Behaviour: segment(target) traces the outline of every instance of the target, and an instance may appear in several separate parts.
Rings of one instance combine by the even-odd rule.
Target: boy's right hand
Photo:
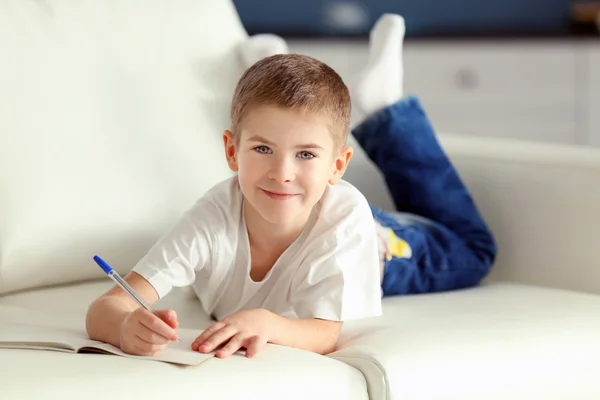
[[[120,349],[126,353],[135,355],[150,356],[165,348],[169,342],[177,340],[178,336],[175,330],[178,326],[176,313],[172,310],[157,310],[160,318],[143,308],[139,308],[128,314],[121,324],[120,335]]]

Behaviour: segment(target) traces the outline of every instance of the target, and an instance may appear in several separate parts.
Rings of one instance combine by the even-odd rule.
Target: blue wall
[[[448,32],[489,31],[566,31],[569,25],[568,16],[569,0],[403,0],[399,1],[385,0],[233,0],[242,20],[248,31],[283,32],[303,32],[319,35],[353,33],[365,33],[382,13],[391,12],[403,15],[407,24],[407,36]],[[361,6],[364,11],[362,25],[351,28],[332,24],[327,10],[349,3]]]

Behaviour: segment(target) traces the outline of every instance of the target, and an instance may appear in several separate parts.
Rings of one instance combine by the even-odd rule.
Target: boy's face
[[[237,173],[241,189],[247,202],[264,220],[273,224],[286,225],[306,222],[312,208],[321,198],[328,184],[335,184],[340,180],[352,155],[352,148],[336,146],[329,130],[326,118],[317,114],[272,106],[261,106],[248,113],[244,120],[241,128],[238,146],[235,146],[231,133],[225,130],[224,137],[225,150],[229,167]]]

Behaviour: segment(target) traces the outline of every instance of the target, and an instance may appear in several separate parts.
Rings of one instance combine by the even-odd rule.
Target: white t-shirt
[[[381,315],[381,291],[378,246],[374,220],[366,199],[355,187],[344,181],[327,187],[323,197],[315,206],[304,231],[280,257],[261,282],[256,282],[250,278],[251,263],[249,242],[243,212],[243,196],[236,176],[215,186],[193,205],[184,215],[150,250],[133,269],[152,284],[159,296],[164,297],[172,288],[192,285],[206,312],[219,320],[241,310],[263,308],[287,318],[317,318],[340,321]]]

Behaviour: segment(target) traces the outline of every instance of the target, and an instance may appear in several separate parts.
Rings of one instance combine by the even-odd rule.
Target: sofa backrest
[[[60,284],[103,276],[91,258],[99,254],[122,273],[128,271],[166,229],[210,187],[230,175],[223,156],[221,133],[229,124],[228,111],[231,94],[243,70],[235,48],[248,37],[230,0],[128,0],[108,1],[86,0],[0,0],[0,294],[53,284]]]

